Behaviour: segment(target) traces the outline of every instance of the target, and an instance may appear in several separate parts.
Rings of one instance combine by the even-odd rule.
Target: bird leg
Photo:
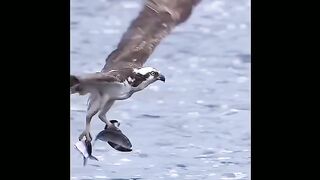
[[[91,141],[92,139],[92,137],[90,133],[90,124],[92,117],[99,111],[96,111],[92,116],[88,116],[87,114],[86,119],[86,125],[85,130],[81,133],[79,137],[79,141],[81,141],[85,135],[87,141]]]
[[[91,141],[92,139],[92,138],[90,134],[90,124],[93,116],[99,111],[100,105],[100,98],[98,97],[93,99],[92,99],[88,107],[87,115],[86,116],[86,126],[84,131],[80,134],[79,139],[81,141],[85,135],[87,141]]]
[[[112,125],[111,124],[108,120],[107,122],[106,114],[114,103],[115,101],[116,100],[111,100],[108,98],[109,99],[105,98],[103,99],[106,100],[106,104],[105,102],[104,106],[100,112],[98,116],[100,120],[108,125]]]

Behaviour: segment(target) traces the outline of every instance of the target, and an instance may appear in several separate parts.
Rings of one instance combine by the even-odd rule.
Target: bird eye
[[[150,74],[153,76],[155,75],[155,72],[152,71]]]

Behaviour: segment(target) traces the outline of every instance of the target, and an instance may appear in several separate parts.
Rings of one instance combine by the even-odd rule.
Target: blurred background
[[[87,96],[83,97],[76,95],[71,95],[71,179],[83,180],[88,179],[109,179],[118,180],[141,179],[190,179],[194,180],[203,179],[207,180],[224,179],[250,179],[251,158],[250,95],[251,37],[250,10],[250,0],[202,0],[188,20],[183,24],[175,28],[173,32],[161,42],[149,59],[146,64],[159,69],[166,77],[166,83],[156,82],[144,90],[133,95],[130,99],[116,103],[107,114],[107,119],[118,119],[121,123],[120,129],[129,137],[133,145],[133,151],[129,153],[118,152],[105,143],[97,141],[92,152],[100,161],[88,161],[88,165],[84,168],[82,156],[73,147],[80,133],[84,130],[85,122]],[[126,30],[130,23],[138,14],[143,4],[143,0],[71,0],[71,73],[86,73],[100,71],[104,65],[105,59],[116,47],[122,35]],[[105,125],[95,116],[92,121],[92,133],[94,137]]]

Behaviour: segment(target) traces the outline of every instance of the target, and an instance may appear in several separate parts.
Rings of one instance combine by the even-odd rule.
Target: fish
[[[83,161],[84,159],[83,165],[86,166],[88,158],[89,159],[90,159],[94,160],[99,161],[96,157],[92,155],[92,146],[90,141],[86,140],[82,140],[75,143],[75,147],[83,156]]]
[[[126,137],[118,127],[120,126],[120,123],[116,120],[110,120],[110,123],[113,125],[106,125],[104,129],[100,132],[97,135],[95,139],[95,143],[98,139],[99,140],[106,142],[113,148],[119,151],[124,152],[128,152],[132,151],[132,145],[128,137]]]

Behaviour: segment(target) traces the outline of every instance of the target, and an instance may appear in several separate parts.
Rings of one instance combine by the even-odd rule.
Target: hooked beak
[[[165,82],[165,76],[161,74],[160,75],[158,78],[158,80],[160,80],[164,82]]]

